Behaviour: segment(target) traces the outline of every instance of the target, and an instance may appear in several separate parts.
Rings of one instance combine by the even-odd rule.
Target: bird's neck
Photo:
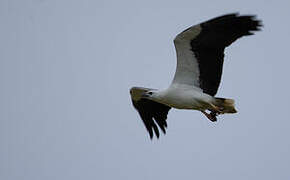
[[[160,103],[164,103],[164,100],[166,96],[167,91],[165,90],[159,90],[156,92],[155,93],[154,97],[152,97],[152,100]]]

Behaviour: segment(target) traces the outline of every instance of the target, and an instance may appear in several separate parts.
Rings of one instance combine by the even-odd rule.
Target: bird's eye
[[[148,92],[149,96],[150,95],[154,94],[152,92]]]

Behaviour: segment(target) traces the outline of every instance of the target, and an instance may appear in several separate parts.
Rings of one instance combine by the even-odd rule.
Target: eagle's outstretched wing
[[[137,87],[133,87],[130,91],[132,101],[133,105],[137,111],[138,111],[149,134],[151,139],[153,138],[153,131],[154,131],[157,138],[159,138],[159,131],[157,125],[158,125],[161,130],[162,130],[165,135],[167,126],[166,118],[167,120],[167,115],[171,107],[162,104],[151,100],[142,98],[140,94],[153,89]]]
[[[240,37],[249,35],[253,35],[253,31],[258,31],[260,26],[262,26],[260,21],[256,20],[254,15],[239,16],[237,13],[220,16],[189,28],[177,35],[174,41],[177,54],[177,66],[175,75],[172,84],[176,83],[181,84],[186,84],[195,86],[201,89],[205,93],[214,96],[218,89],[221,79],[224,56],[224,49]]]

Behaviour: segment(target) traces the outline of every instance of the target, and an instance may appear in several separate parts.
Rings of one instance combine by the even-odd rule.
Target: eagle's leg
[[[213,122],[217,121],[216,115],[217,116],[216,112],[212,111],[210,112],[212,113],[208,113],[204,111],[201,111],[209,120]]]
[[[209,104],[211,107],[209,110],[212,112],[210,113],[219,114],[223,114],[223,109],[224,111],[223,107],[219,107],[213,104],[209,103]]]

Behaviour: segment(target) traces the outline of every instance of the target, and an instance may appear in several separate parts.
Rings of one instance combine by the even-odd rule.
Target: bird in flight
[[[255,16],[249,15],[239,15],[238,12],[217,17],[196,25],[190,27],[179,34],[175,37],[174,41],[177,57],[177,65],[175,75],[173,81],[167,89],[161,90],[139,87],[131,87],[130,92],[133,105],[138,112],[152,140],[154,131],[156,136],[159,139],[159,130],[157,124],[164,134],[166,133],[167,123],[166,121],[168,112],[171,108],[182,109],[188,109],[197,110],[204,114],[209,120],[215,122],[219,114],[233,113],[237,112],[235,108],[233,99],[215,97],[221,80],[224,57],[224,49],[243,36],[253,35],[254,31],[259,31],[262,25],[260,20],[256,20]]]

